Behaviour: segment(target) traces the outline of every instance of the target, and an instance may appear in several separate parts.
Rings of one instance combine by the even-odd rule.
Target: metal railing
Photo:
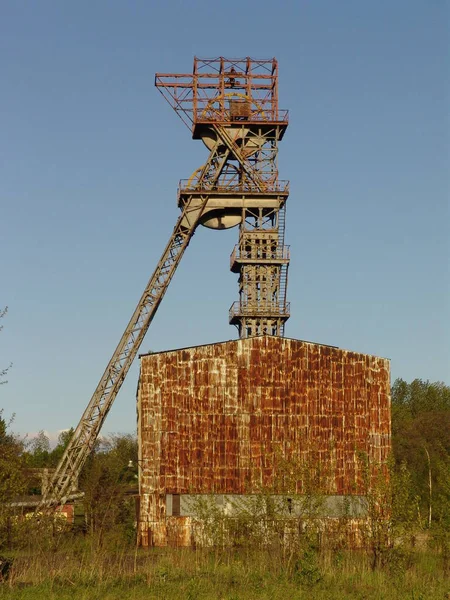
[[[250,260],[258,262],[265,261],[275,261],[279,260],[288,261],[290,260],[290,246],[283,246],[281,247],[277,246],[272,249],[263,245],[258,245],[252,246],[251,250],[242,250],[239,245],[236,245],[233,250],[230,257],[230,266],[232,266],[236,260],[241,260],[243,261]]]
[[[270,108],[266,110],[262,109],[258,111],[253,111],[247,116],[243,116],[233,117],[228,108],[221,109],[209,108],[205,106],[203,107],[198,107],[196,112],[193,115],[194,123],[196,124],[204,122],[218,122],[245,123],[249,122],[268,123],[289,123],[289,110],[281,110],[275,111]]]
[[[256,184],[251,181],[241,182],[236,182],[232,181],[228,184],[211,184],[205,181],[201,182],[189,179],[183,179],[179,181],[178,191],[178,195],[194,192],[223,193],[231,194],[260,193],[288,193],[289,189],[289,180],[268,181],[263,183],[265,187],[262,191]]]
[[[235,301],[231,306],[229,310],[229,317],[230,321],[236,317],[247,316],[252,317],[261,316],[290,317],[290,302],[278,303],[277,302],[261,304],[255,303],[242,303],[239,301]]]

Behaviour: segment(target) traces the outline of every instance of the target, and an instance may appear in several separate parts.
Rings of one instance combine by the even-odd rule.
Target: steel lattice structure
[[[264,334],[283,335],[285,322],[289,317],[289,305],[286,301],[287,272],[289,261],[289,249],[284,244],[285,205],[289,191],[288,182],[278,180],[278,143],[282,138],[288,124],[288,113],[278,109],[278,65],[276,60],[230,59],[221,57],[213,59],[194,59],[193,74],[156,74],[155,84],[186,125],[191,128],[194,139],[201,139],[210,151],[207,162],[188,179],[180,182],[178,198],[180,207],[205,195],[209,196],[201,221],[204,226],[221,229],[240,225],[239,242],[231,256],[231,270],[239,274],[239,300],[230,307],[229,321],[238,327],[240,338]]]
[[[289,250],[284,244],[284,216],[289,187],[288,182],[279,180],[277,162],[278,143],[282,138],[288,123],[287,112],[278,110],[278,65],[275,59],[259,61],[248,58],[235,60],[221,58],[204,60],[195,58],[193,74],[157,74],[154,83],[192,132],[193,139],[201,139],[209,150],[207,161],[186,180],[181,181],[178,191],[178,202],[181,212],[171,237],[76,429],[48,487],[40,507],[65,503],[97,438],[104,421],[117,395],[193,234],[198,224],[217,229],[240,226],[239,243],[231,255],[231,270],[239,274],[239,300],[230,308],[230,323],[237,325],[241,338],[263,334],[283,335],[285,322],[289,316],[289,306],[286,300],[286,290]]]

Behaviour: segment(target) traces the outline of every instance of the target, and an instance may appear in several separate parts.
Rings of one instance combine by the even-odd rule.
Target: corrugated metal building
[[[213,494],[223,501],[224,495],[249,495],[276,485],[279,460],[305,464],[316,460],[328,474],[327,491],[331,499],[356,497],[364,493],[363,470],[358,456],[364,454],[373,466],[386,461],[390,448],[390,377],[388,360],[324,345],[272,336],[263,336],[140,356],[141,368],[138,390],[138,420],[140,480],[139,538],[141,545],[191,545],[193,532],[188,499],[197,494]]]

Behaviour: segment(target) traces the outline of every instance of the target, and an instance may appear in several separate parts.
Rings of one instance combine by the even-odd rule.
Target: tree
[[[115,532],[129,534],[129,539],[134,539],[135,533],[133,529],[135,518],[135,514],[132,498],[126,495],[137,485],[137,477],[135,469],[129,465],[137,465],[137,438],[132,435],[111,435],[106,438],[100,438],[88,459],[80,477],[79,487],[85,494],[84,500],[86,520],[90,532],[98,536],[99,543],[102,543],[105,536],[115,526]]]
[[[443,519],[450,511],[450,498],[448,482],[450,470],[450,387],[441,382],[433,383],[417,379],[408,384],[403,380],[397,378],[392,387],[392,426],[393,452],[397,466],[406,465],[411,474],[411,482],[419,500],[419,508],[425,522],[429,520],[430,511],[434,520]]]
[[[4,378],[8,372],[12,365],[12,363],[9,363],[11,364],[7,367],[0,370],[0,385],[3,384],[7,383],[7,382]],[[8,307],[3,308],[5,309],[0,309],[0,320],[6,315],[8,308]],[[2,331],[4,325],[0,325],[0,331]]]
[[[73,427],[67,430],[61,431],[58,437],[58,442],[56,446],[50,454],[49,459],[50,466],[55,467],[57,466],[61,458],[73,435],[74,431]]]
[[[49,466],[50,446],[50,442],[48,437],[43,430],[38,432],[36,437],[31,440],[30,447],[27,457],[27,462],[30,467],[37,468],[44,468]]]
[[[9,431],[13,418],[8,421],[4,419],[2,410],[0,410],[0,548],[11,543],[11,520],[14,510],[10,503],[18,496],[25,491],[25,482],[23,474],[22,463],[23,442]]]

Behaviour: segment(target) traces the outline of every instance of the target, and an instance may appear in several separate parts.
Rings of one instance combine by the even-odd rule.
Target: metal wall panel
[[[385,463],[390,449],[390,381],[388,360],[323,345],[271,336],[263,336],[141,356],[141,370],[138,391],[138,419],[140,462],[140,541],[144,545],[186,544],[190,543],[189,519],[185,518],[176,525],[166,517],[166,494],[250,494],[279,485],[279,462],[290,461],[294,464],[320,464],[321,471],[327,474],[327,494],[345,495],[364,494],[363,467],[359,457],[364,454],[372,464]],[[299,479],[296,492],[301,493],[303,482]]]

